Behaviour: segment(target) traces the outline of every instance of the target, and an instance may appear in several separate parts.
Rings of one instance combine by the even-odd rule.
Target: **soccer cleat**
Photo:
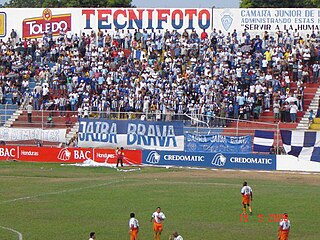
[[[253,213],[254,212],[250,212],[251,217]]]

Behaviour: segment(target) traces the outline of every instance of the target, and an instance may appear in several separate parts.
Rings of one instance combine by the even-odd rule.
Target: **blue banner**
[[[184,166],[197,167],[221,168],[226,169],[244,169],[251,170],[249,169],[262,170],[276,170],[276,155],[260,155],[252,154],[230,153],[203,153],[187,152],[177,151],[173,152],[165,151],[148,151],[144,150],[143,153],[143,164],[160,165]]]
[[[199,134],[185,133],[185,151],[196,152],[212,152],[235,153],[252,153],[252,136],[226,136],[218,134],[214,134],[210,135]]]
[[[93,119],[79,119],[78,147],[113,147],[111,148],[119,147],[139,149],[151,149],[175,151],[184,150],[184,146],[183,123],[179,121],[171,122],[152,122],[136,120],[115,120]]]

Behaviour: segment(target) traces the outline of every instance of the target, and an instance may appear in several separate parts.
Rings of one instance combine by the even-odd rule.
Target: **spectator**
[[[295,123],[296,122],[296,118],[298,110],[298,107],[297,106],[293,101],[290,106],[290,118],[292,123]]]
[[[47,118],[46,123],[47,127],[53,127],[54,123],[53,125],[53,119],[51,114],[50,112]]]
[[[309,125],[312,124],[315,117],[315,115],[312,109],[311,109],[309,113],[308,121],[309,119]]]
[[[274,122],[276,122],[280,121],[280,105],[278,101],[275,101],[273,105],[274,118]]]
[[[32,114],[33,108],[31,104],[31,103],[30,101],[26,108],[27,112],[28,123],[31,123],[32,121]]]

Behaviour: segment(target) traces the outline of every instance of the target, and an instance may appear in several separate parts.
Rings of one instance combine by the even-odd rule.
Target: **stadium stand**
[[[61,32],[59,37],[55,39],[46,31],[41,39],[6,41],[0,40],[2,75],[2,109],[4,103],[20,106],[19,116],[6,126],[15,127],[47,127],[45,123],[47,118],[51,113],[53,123],[52,128],[66,127],[66,121],[69,128],[74,127],[78,117],[125,118],[146,116],[146,120],[151,119],[168,121],[182,118],[187,120],[190,116],[208,127],[229,127],[223,130],[223,134],[252,134],[253,129],[261,128],[261,122],[269,123],[262,128],[275,128],[273,108],[275,103],[279,103],[282,117],[280,125],[281,129],[294,129],[305,115],[309,114],[310,104],[314,99],[319,86],[320,34],[312,32],[306,36],[295,37],[289,31],[278,32],[273,37],[266,32],[252,37],[247,31],[240,32],[236,30],[226,35],[215,29],[209,33],[204,31],[200,33],[193,30],[181,32],[174,31],[150,32],[137,30],[133,33],[118,30],[113,33],[92,30],[90,34],[81,33]],[[32,123],[28,123],[25,107],[31,101],[33,108]],[[297,106],[297,118],[294,123],[290,118],[290,110]],[[9,119],[1,117],[2,122]]]

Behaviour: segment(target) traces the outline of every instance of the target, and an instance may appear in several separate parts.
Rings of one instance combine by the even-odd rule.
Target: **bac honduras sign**
[[[275,155],[259,155],[235,153],[205,153],[183,152],[153,151],[148,151],[144,150],[143,153],[143,164],[162,165],[184,166],[201,167],[223,168],[228,169],[246,169],[269,170],[276,170],[276,160]]]
[[[80,119],[79,126],[78,143],[79,147],[119,147],[141,149],[173,150],[184,150],[184,145],[183,126],[182,122],[151,122],[135,120],[128,121],[122,120],[100,120]]]

